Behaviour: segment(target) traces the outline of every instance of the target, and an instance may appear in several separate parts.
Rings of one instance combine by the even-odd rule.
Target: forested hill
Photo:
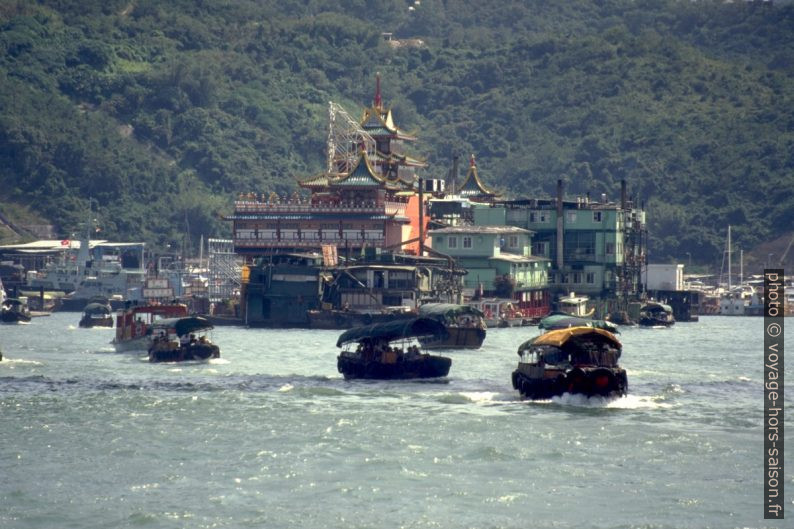
[[[219,214],[229,213],[234,195],[250,191],[292,192],[295,180],[323,170],[328,100],[339,102],[355,117],[372,100],[375,71],[382,73],[384,98],[401,127],[420,136],[411,153],[429,161],[426,177],[446,176],[453,154],[476,153],[480,172],[488,184],[516,195],[550,194],[557,179],[565,178],[569,192],[617,195],[621,178],[648,208],[652,259],[682,258],[688,251],[697,262],[712,263],[720,259],[728,223],[733,225],[734,240],[746,250],[794,230],[794,8],[790,3],[651,0],[484,1],[446,0],[398,1],[110,0],[0,1],[0,211],[26,206],[68,235],[83,219],[93,197],[106,238],[143,239],[158,247],[181,245],[189,232],[194,249],[200,235],[229,233]],[[397,43],[385,41],[381,33],[390,31]]]

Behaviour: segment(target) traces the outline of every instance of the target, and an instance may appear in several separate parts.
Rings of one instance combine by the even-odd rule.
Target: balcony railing
[[[361,213],[395,215],[404,215],[407,203],[388,201],[379,205],[371,201],[367,201],[359,203],[345,202],[330,204],[314,204],[295,202],[268,202],[246,201],[235,201],[235,214],[278,213],[329,213],[333,214],[340,213]]]
[[[354,239],[326,238],[321,239],[313,236],[313,238],[291,239],[258,239],[234,238],[234,244],[236,248],[318,248],[323,245],[334,245],[341,248],[348,246],[352,248],[360,247],[365,244],[370,247],[382,247],[385,242],[385,238],[367,239],[358,238]]]

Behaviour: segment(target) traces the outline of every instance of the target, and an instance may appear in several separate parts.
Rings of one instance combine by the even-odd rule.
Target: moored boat
[[[574,292],[570,292],[568,296],[561,297],[557,302],[557,310],[562,313],[577,317],[586,318],[592,317],[595,311],[594,307],[588,308],[589,297],[584,295],[577,296]]]
[[[220,349],[205,334],[214,327],[208,319],[198,316],[189,317],[164,319],[154,322],[151,327],[152,342],[148,350],[149,362],[176,362],[190,360],[204,360],[220,357]]]
[[[14,324],[19,323],[29,323],[31,320],[31,315],[27,307],[26,301],[24,299],[12,298],[6,298],[0,305],[0,323]]]
[[[116,335],[112,343],[117,351],[141,350],[147,352],[152,343],[151,325],[159,319],[187,317],[188,313],[186,305],[182,304],[149,304],[145,305],[132,305],[116,314]]]
[[[475,308],[467,305],[444,303],[429,303],[419,307],[419,316],[435,319],[444,325],[448,334],[447,338],[423,337],[419,339],[423,346],[429,349],[458,348],[476,349],[480,348],[486,336],[486,326],[483,319],[483,314]]]
[[[502,298],[481,298],[467,302],[469,306],[481,312],[483,321],[488,328],[501,328],[521,326],[525,324],[527,320],[517,306],[514,300]]]
[[[422,353],[414,340],[423,337],[444,337],[447,333],[443,324],[431,318],[416,318],[409,320],[404,320],[353,328],[342,334],[337,341],[337,347],[346,347],[338,356],[337,363],[338,371],[347,379],[400,379],[437,378],[447,376],[451,365],[451,358]],[[353,344],[358,344],[356,350],[347,350]]]
[[[113,319],[111,306],[107,300],[100,300],[96,299],[84,307],[82,317],[79,322],[79,327],[83,328],[104,327],[113,327]]]
[[[626,371],[617,364],[622,348],[620,341],[609,331],[591,327],[572,327],[548,332],[524,342],[517,350],[520,358],[517,369],[512,373],[512,386],[526,399],[547,399],[567,393],[589,396],[624,396],[628,390]]]

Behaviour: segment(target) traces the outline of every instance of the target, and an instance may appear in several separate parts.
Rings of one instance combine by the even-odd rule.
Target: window
[[[539,215],[539,222],[542,223],[546,223],[547,221],[547,214],[544,212],[540,212]]]
[[[508,247],[511,248],[518,248],[518,236],[516,235],[511,235],[509,236],[508,237]]]
[[[576,284],[581,284],[582,280],[581,282],[582,277],[580,272],[576,272],[574,273],[573,274],[573,283]]]
[[[568,223],[575,223],[576,221],[577,215],[576,211],[568,211],[566,214],[566,219]]]
[[[543,256],[547,255],[547,242],[537,242],[533,244],[532,253],[534,255]]]
[[[463,248],[469,249],[472,248],[472,237],[470,236],[463,236],[462,239],[462,244]]]
[[[614,255],[615,251],[615,243],[610,242],[606,242],[606,254],[609,255]]]
[[[602,212],[600,211],[594,211],[593,214],[593,221],[597,223],[603,222],[602,221]]]
[[[529,215],[529,221],[530,223],[534,223],[537,222],[537,213],[535,212],[530,212]]]
[[[595,273],[593,272],[587,272],[586,275],[586,283],[589,284],[595,284]]]
[[[448,236],[447,246],[448,248],[453,249],[458,247],[457,241],[457,237],[455,236],[450,236],[449,238]]]

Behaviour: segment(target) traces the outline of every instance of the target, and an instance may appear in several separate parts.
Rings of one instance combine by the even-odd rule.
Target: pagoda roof
[[[416,137],[405,132],[398,128],[394,123],[391,108],[385,109],[381,106],[372,106],[364,109],[360,124],[363,129],[373,137],[384,136],[390,136],[409,141],[416,141]]]
[[[372,166],[366,152],[362,150],[355,166],[348,174],[341,175],[340,177],[329,182],[330,186],[379,187],[383,187],[396,189],[397,184],[384,178],[375,171]]]
[[[328,187],[334,176],[328,173],[324,173],[319,175],[313,176],[301,181],[298,181],[298,185],[303,188],[323,188]]]
[[[501,194],[485,186],[479,176],[474,155],[471,155],[469,170],[462,185],[459,188],[459,194],[463,197],[488,196],[490,197],[501,196]]]
[[[422,160],[405,155],[398,155],[394,153],[387,154],[379,151],[376,151],[375,155],[378,160],[384,161],[401,163],[404,165],[415,167],[427,167],[427,162]]]

